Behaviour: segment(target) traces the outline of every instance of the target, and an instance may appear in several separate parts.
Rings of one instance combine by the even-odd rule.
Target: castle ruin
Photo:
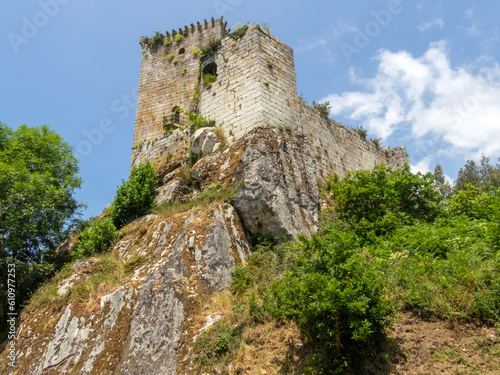
[[[316,166],[318,178],[323,179],[334,173],[344,176],[347,171],[373,168],[376,164],[385,163],[394,169],[400,167],[408,160],[404,147],[386,149],[371,141],[363,139],[354,131],[331,119],[323,117],[319,111],[311,107],[298,95],[293,50],[257,24],[249,25],[244,36],[235,40],[228,35],[230,31],[222,18],[188,26],[160,35],[158,46],[152,46],[151,38],[141,37],[142,56],[131,165],[134,166],[146,160],[157,161],[173,155],[189,153],[190,131],[181,127],[183,113],[177,113],[177,108],[199,114],[221,126],[229,141],[235,141],[256,127],[267,126],[280,127],[303,133],[307,137],[317,160]],[[200,54],[202,47],[216,41],[221,42],[213,55],[201,61]],[[209,85],[202,83],[206,74],[216,75],[216,81]]]

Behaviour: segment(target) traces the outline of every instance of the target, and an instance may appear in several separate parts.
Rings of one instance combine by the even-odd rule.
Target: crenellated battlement
[[[215,19],[212,17],[210,21],[204,19],[203,23],[197,22],[197,26],[192,23],[191,22],[190,26],[185,25],[184,28],[180,28],[177,30],[173,29],[170,31],[166,31],[164,36],[168,38],[173,38],[179,34],[183,36],[183,38],[187,38],[191,35],[207,33],[218,38],[223,38],[229,33],[230,29],[226,29],[228,23],[223,21],[223,15],[219,19]],[[149,37],[143,35],[140,39],[140,43],[143,48],[148,45]],[[179,44],[183,43],[181,41]]]

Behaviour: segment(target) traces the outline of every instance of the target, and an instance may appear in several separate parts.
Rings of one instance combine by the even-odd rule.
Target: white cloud
[[[439,26],[441,30],[442,30],[444,26],[444,22],[442,18],[435,18],[431,20],[432,21],[422,23],[417,26],[417,29],[422,32],[424,32],[436,26]]]
[[[472,9],[467,9],[465,12],[465,16],[470,19],[473,19],[474,17],[474,10]]]
[[[378,55],[378,71],[374,77],[360,80],[353,72],[352,80],[364,88],[360,91],[334,94],[322,99],[332,102],[332,115],[341,115],[355,122],[362,123],[371,132],[382,138],[389,137],[395,130],[400,129],[406,134],[411,134],[413,143],[422,145],[423,154],[432,153],[439,155],[479,158],[480,154],[493,155],[500,153],[500,81],[500,66],[487,59],[478,59],[474,68],[452,67],[449,60],[444,42],[432,43],[427,51],[421,57],[415,57],[405,51],[395,52],[381,50]],[[415,166],[423,170],[425,166],[422,161]],[[425,145],[431,143],[434,147],[426,149]]]
[[[416,164],[410,166],[411,168],[412,173],[416,173],[415,174],[419,172],[424,174],[428,172],[433,172],[433,170],[431,170],[429,164],[430,166],[431,159],[430,157],[426,157],[420,161]]]

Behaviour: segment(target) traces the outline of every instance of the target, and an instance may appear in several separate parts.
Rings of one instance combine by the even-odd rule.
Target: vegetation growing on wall
[[[155,49],[162,45],[164,42],[165,35],[161,34],[157,29],[154,36],[148,37],[148,47],[152,49]]]
[[[242,23],[238,23],[233,26],[233,27],[235,30],[231,33],[228,34],[228,37],[233,38],[231,39],[237,40],[244,36],[245,35],[247,31],[249,26],[248,24],[244,25],[240,24]]]
[[[217,76],[213,74],[207,73],[205,75],[204,73],[203,81],[204,85],[208,87],[211,87],[212,83],[216,82],[217,80]]]
[[[364,139],[368,138],[367,137],[367,131],[362,125],[351,129],[355,132],[361,137]]]
[[[200,52],[199,56],[201,62],[212,56],[217,50],[221,45],[221,39],[218,39],[211,37],[206,45],[200,47]]]
[[[200,128],[205,127],[210,127],[215,126],[215,122],[214,120],[210,120],[199,114],[184,110],[180,108],[177,108],[176,111],[180,113],[182,113],[188,116],[188,124],[191,128],[191,132],[193,133]]]
[[[323,103],[317,103],[317,102],[313,100],[312,103],[312,107],[317,110],[320,114],[325,120],[329,121],[330,110],[331,108],[330,102],[327,101]]]

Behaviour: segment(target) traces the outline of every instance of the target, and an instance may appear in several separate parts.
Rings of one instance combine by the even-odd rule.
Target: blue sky
[[[192,0],[171,2],[156,0],[131,1],[127,0],[49,0],[33,1],[3,1],[0,7],[0,121],[14,128],[24,123],[33,126],[46,124],[61,134],[80,153],[80,172],[85,182],[76,197],[88,205],[85,216],[98,215],[113,198],[117,186],[128,177],[141,53],[139,39],[141,35],[153,35],[156,30],[165,31],[223,15],[228,24],[252,22],[271,25],[271,33],[294,49],[299,92],[309,101],[329,100],[332,105],[332,117],[348,126],[365,126],[371,138],[381,138],[384,146],[406,146],[414,171],[429,171],[439,162],[452,181],[467,159],[479,159],[482,152],[496,163],[500,154],[500,27],[497,20],[500,9],[500,3],[490,0],[480,1],[447,0],[331,1]],[[94,145],[86,142],[93,135]]]

